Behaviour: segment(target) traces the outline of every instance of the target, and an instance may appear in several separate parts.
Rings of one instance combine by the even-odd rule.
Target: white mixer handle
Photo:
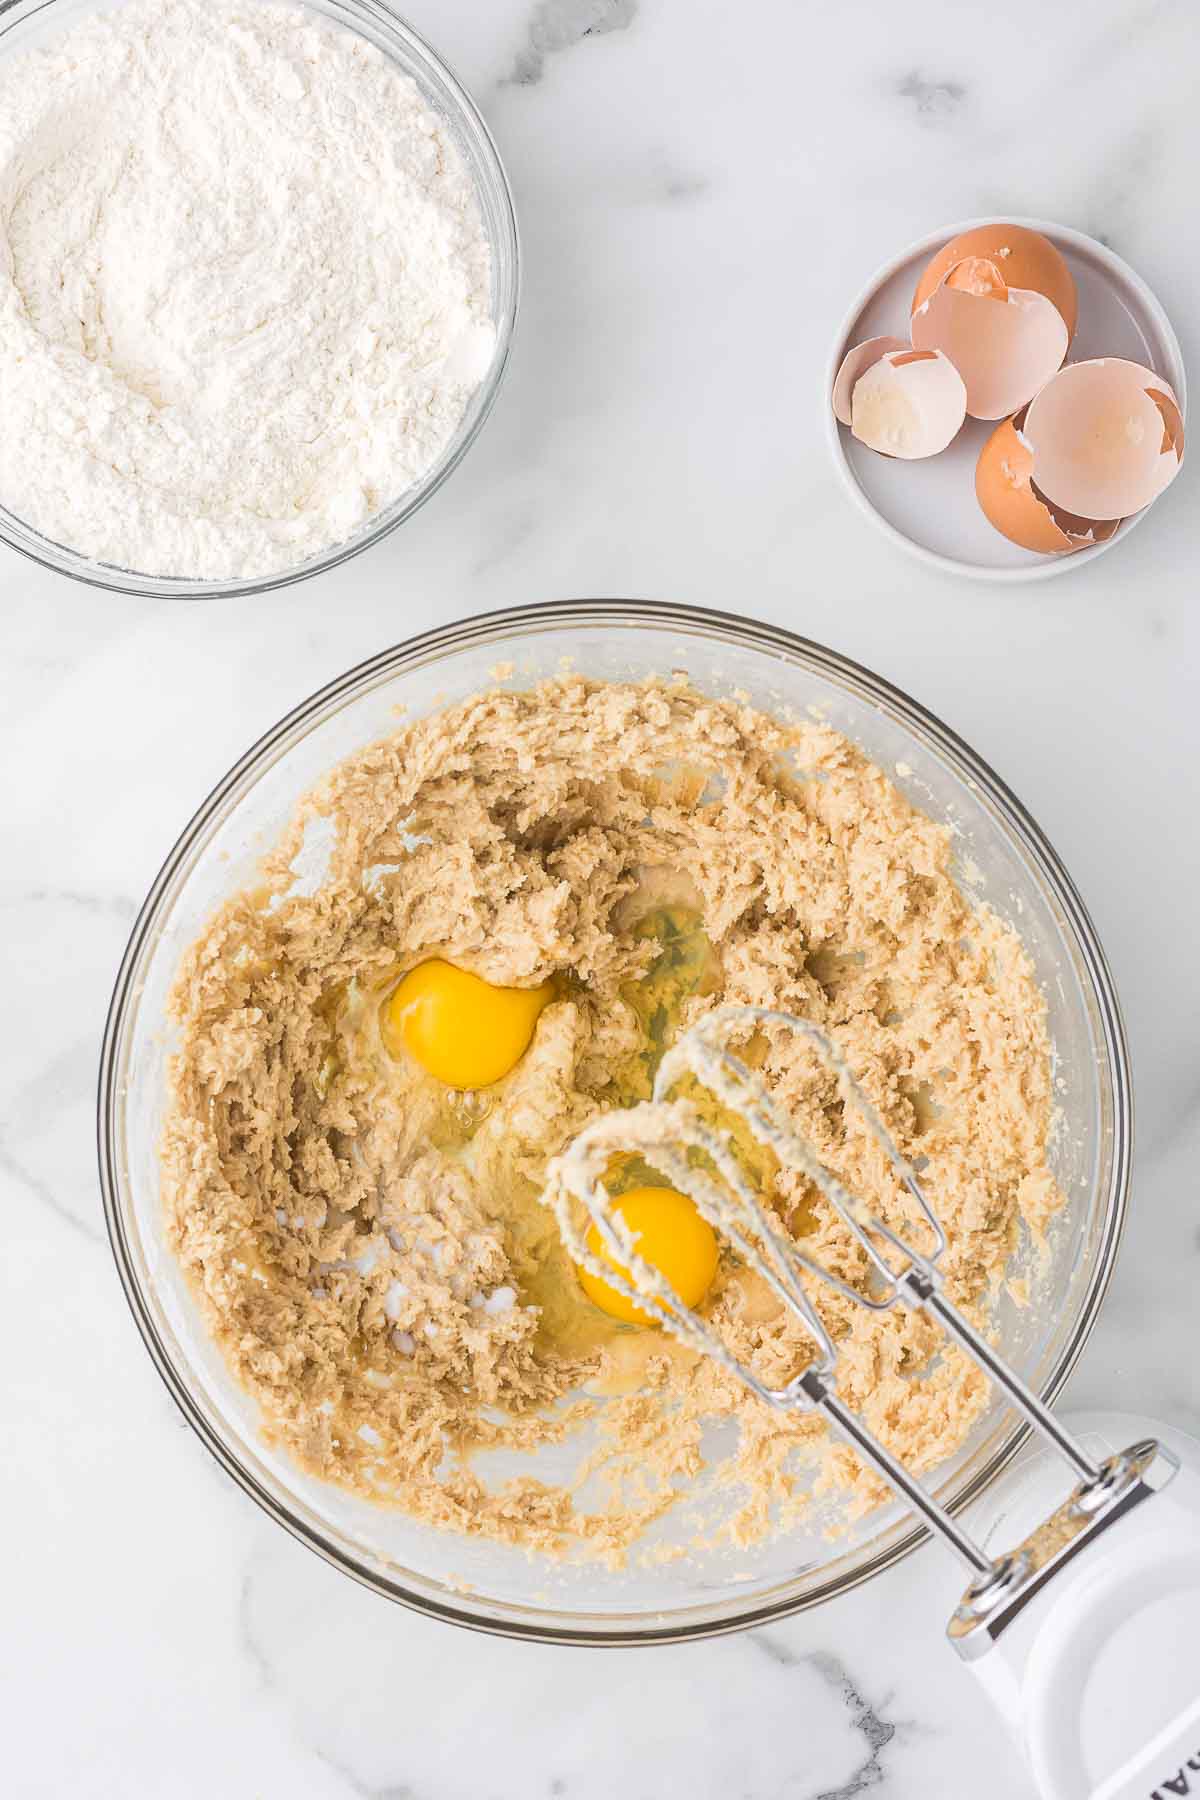
[[[1034,1532],[1014,1557],[1028,1556],[1025,1578],[1010,1582],[1008,1596],[960,1607],[950,1625],[950,1637],[1021,1744],[1039,1790],[1049,1800],[1200,1800],[1200,1467],[1184,1466],[1155,1443],[1133,1446],[1143,1460],[1126,1505],[1114,1500],[1106,1523],[1071,1540],[1069,1504]]]

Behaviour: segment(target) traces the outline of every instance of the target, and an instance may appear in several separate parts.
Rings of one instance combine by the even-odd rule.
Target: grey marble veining
[[[533,86],[544,78],[549,58],[578,44],[588,37],[626,30],[637,16],[638,0],[539,0],[529,21],[526,44],[518,54],[508,80],[521,86]]]
[[[1102,237],[1144,272],[1171,313],[1195,370],[1200,259],[1191,182],[1200,150],[1194,9],[1185,3],[1016,0],[1002,14],[941,0],[828,8],[683,0],[414,0],[404,8],[479,96],[515,185],[525,257],[524,309],[506,390],[478,445],[447,487],[396,536],[340,573],[259,600],[186,607],[106,597],[4,554],[0,734],[6,793],[0,892],[5,1030],[0,1036],[0,1191],[7,1228],[0,1321],[7,1437],[0,1514],[6,1529],[5,1792],[79,1800],[544,1800],[854,1800],[918,1800],[970,1790],[974,1800],[1028,1800],[1019,1759],[939,1640],[960,1577],[934,1547],[829,1607],[753,1634],[656,1652],[567,1652],[455,1633],[380,1602],[321,1563],[252,1508],[182,1425],[128,1318],[104,1243],[92,1148],[95,1063],[110,987],[136,908],[183,823],[249,742],[329,677],[395,640],[468,612],[567,595],[642,594],[749,612],[829,643],[913,692],[989,758],[1050,834],[1091,908],[1121,991],[1135,1061],[1140,1125],[1135,1200],[1116,1281],[1070,1391],[1069,1404],[1139,1407],[1200,1432],[1194,1325],[1200,1265],[1196,769],[1200,766],[1195,502],[1187,471],[1138,535],[1083,573],[1019,593],[937,579],[899,559],[843,505],[825,460],[820,374],[837,320],[874,265],[938,224],[998,209],[1055,217]]]

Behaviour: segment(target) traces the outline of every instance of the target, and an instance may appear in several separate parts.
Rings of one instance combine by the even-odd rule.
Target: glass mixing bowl
[[[1005,1301],[994,1315],[1001,1350],[1046,1399],[1059,1391],[1090,1331],[1111,1271],[1126,1207],[1131,1150],[1130,1075],[1116,996],[1096,935],[1071,881],[1038,827],[994,773],[957,737],[902,692],[837,654],[762,623],[678,605],[584,600],[498,613],[447,626],[388,651],[337,679],[282,720],[231,770],[183,832],[142,907],[118,977],[103,1046],[98,1115],[100,1171],[110,1237],[129,1302],[152,1357],[186,1417],[219,1461],[267,1512],[327,1559],[380,1593],[445,1619],[513,1635],[590,1644],[669,1640],[745,1627],[832,1598],[899,1559],[925,1536],[898,1504],[867,1517],[833,1541],[819,1528],[779,1535],[753,1551],[697,1553],[647,1569],[560,1568],[512,1549],[427,1528],[306,1476],[259,1440],[254,1409],[207,1338],[163,1233],[157,1155],[170,1036],[163,1009],[181,955],[219,901],[254,878],[256,862],[285,826],[297,799],[339,759],[394,729],[398,708],[415,718],[486,687],[497,664],[512,663],[512,679],[524,685],[570,662],[587,676],[619,680],[682,669],[704,692],[744,691],[761,708],[818,713],[857,742],[927,814],[951,824],[964,879],[1018,927],[1046,995],[1055,1053],[1060,1116],[1051,1161],[1068,1200],[1053,1233],[1051,1262],[1025,1311]],[[1014,1414],[996,1404],[933,1485],[951,1506],[980,1494],[1011,1458],[1025,1435]],[[687,1542],[691,1528],[668,1519],[664,1541]]]
[[[519,299],[519,244],[511,190],[495,144],[472,98],[453,73],[385,0],[293,0],[368,40],[415,82],[452,137],[472,177],[491,252],[491,309],[496,338],[492,359],[449,442],[423,477],[351,536],[291,568],[251,579],[191,580],[156,576],[105,564],[50,540],[0,505],[0,541],[49,568],[99,588],[149,597],[189,600],[239,596],[286,586],[340,565],[394,531],[420,507],[454,471],[475,440],[494,403],[509,358]],[[112,0],[0,0],[0,58],[7,59],[42,46],[91,12],[112,10]]]

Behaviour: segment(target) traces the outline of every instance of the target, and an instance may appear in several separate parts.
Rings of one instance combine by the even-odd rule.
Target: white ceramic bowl
[[[1125,521],[1111,540],[1057,558],[1023,550],[996,531],[979,508],[974,491],[975,467],[983,445],[996,423],[968,419],[949,447],[936,456],[913,462],[886,457],[861,444],[834,417],[830,402],[834,378],[847,350],[867,338],[885,334],[908,337],[912,296],[925,266],[942,246],[964,232],[991,222],[1019,225],[1042,233],[1062,252],[1078,287],[1080,316],[1068,359],[1074,362],[1102,356],[1124,357],[1152,368],[1169,382],[1186,414],[1186,379],[1179,341],[1160,303],[1142,278],[1110,249],[1084,234],[1040,219],[1003,217],[970,219],[938,229],[902,251],[879,269],[855,299],[835,336],[822,395],[830,454],[843,487],[854,505],[896,546],[931,567],[992,582],[1011,583],[1045,579],[1085,566],[1143,522],[1145,511]]]

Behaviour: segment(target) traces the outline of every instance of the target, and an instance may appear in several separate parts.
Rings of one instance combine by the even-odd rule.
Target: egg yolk
[[[717,1270],[719,1250],[716,1234],[689,1197],[669,1188],[639,1187],[613,1199],[611,1204],[634,1236],[639,1255],[660,1274],[687,1308],[696,1306],[710,1287]],[[598,1276],[581,1267],[578,1271],[581,1284],[591,1301],[619,1321],[652,1325],[658,1322]],[[630,1280],[628,1270],[611,1256],[593,1223],[585,1238],[589,1250]]]
[[[406,1050],[427,1072],[450,1087],[468,1091],[498,1082],[514,1068],[529,1046],[539,1014],[553,996],[550,982],[528,989],[499,987],[437,958],[421,964],[405,975],[383,1006],[381,1024],[383,1039],[391,1054]]]

